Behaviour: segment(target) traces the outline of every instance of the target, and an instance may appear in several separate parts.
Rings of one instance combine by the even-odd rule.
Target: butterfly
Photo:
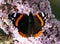
[[[14,26],[18,28],[18,33],[23,37],[37,37],[41,35],[43,33],[42,28],[45,24],[45,20],[43,19],[47,16],[42,12],[39,12],[35,14],[34,14],[31,12],[30,11],[28,16],[26,13],[14,13],[8,14],[8,19],[10,19],[12,21]]]

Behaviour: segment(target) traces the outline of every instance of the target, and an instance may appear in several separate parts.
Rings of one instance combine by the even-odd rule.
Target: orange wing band
[[[44,31],[40,31],[33,36],[36,37],[40,36],[43,32]]]
[[[27,37],[27,35],[21,32],[18,33],[23,37]]]
[[[15,23],[16,26],[18,26],[18,22],[20,21],[23,16],[24,15],[20,15],[17,19]]]
[[[44,26],[44,22],[42,18],[41,19],[41,15],[40,17],[37,13],[36,15],[40,21],[41,22],[41,26]]]

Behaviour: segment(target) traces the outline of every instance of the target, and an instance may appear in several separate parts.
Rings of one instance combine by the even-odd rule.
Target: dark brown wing
[[[36,37],[40,36],[43,32],[42,27],[43,27],[45,22],[44,21],[42,17],[39,13],[35,14],[34,18],[35,16],[34,20],[35,18],[35,26],[34,33],[35,31],[34,37]]]

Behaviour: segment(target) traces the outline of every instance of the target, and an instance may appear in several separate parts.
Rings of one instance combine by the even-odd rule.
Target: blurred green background
[[[52,13],[56,15],[55,16],[59,21],[60,19],[60,0],[49,0],[51,5]]]

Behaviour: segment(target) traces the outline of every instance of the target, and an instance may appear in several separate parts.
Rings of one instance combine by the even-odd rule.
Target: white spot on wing
[[[44,13],[42,12],[41,12],[43,17],[44,17]]]
[[[14,17],[16,17],[16,13],[15,12]]]

